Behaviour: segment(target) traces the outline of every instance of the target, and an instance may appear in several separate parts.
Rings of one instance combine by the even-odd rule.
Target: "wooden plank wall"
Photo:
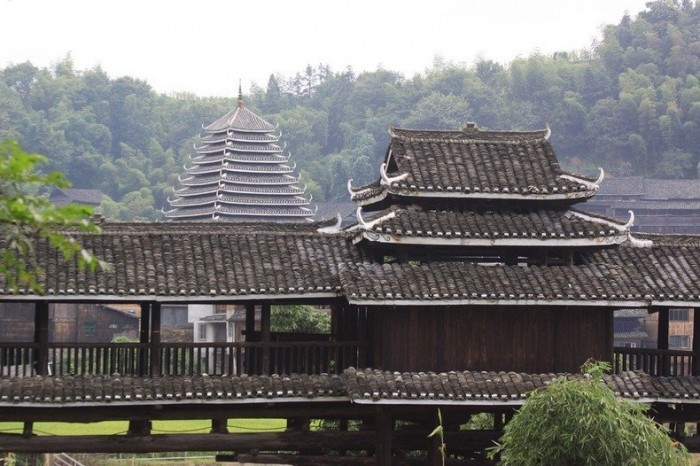
[[[553,372],[578,372],[581,365],[590,357],[601,360],[610,360],[612,356],[612,310],[593,308],[550,307],[534,308],[485,306],[481,308],[467,307],[438,307],[380,308],[371,309],[375,323],[373,343],[375,367],[387,370],[407,371],[500,370],[534,373]]]

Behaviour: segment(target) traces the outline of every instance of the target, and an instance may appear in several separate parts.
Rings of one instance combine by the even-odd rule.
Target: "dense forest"
[[[552,140],[566,169],[592,175],[594,167],[603,166],[609,175],[672,178],[697,178],[700,168],[700,3],[689,0],[661,0],[650,3],[637,17],[624,16],[618,24],[605,27],[601,41],[587,50],[558,52],[549,57],[537,53],[504,65],[483,58],[468,66],[437,59],[426,72],[410,77],[385,69],[357,74],[350,69],[337,72],[322,64],[308,67],[293,77],[271,75],[265,87],[254,86],[244,102],[252,109],[278,125],[307,186],[316,201],[347,201],[346,181],[353,177],[355,186],[377,178],[376,169],[388,143],[388,126],[419,128],[457,128],[472,120],[485,129],[541,129],[548,123],[553,130]],[[0,69],[0,140],[15,138],[27,150],[49,156],[48,168],[63,171],[76,187],[98,189],[107,194],[100,209],[105,216],[116,219],[157,219],[198,140],[200,127],[213,121],[235,105],[234,99],[197,97],[190,94],[159,95],[146,82],[130,77],[111,78],[100,67],[76,71],[69,55],[49,68],[39,68],[28,62]]]

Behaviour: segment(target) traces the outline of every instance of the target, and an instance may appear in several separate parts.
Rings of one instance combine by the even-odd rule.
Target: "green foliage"
[[[573,379],[564,377],[557,378],[548,386],[531,394],[523,406],[505,428],[501,442],[491,453],[492,457],[499,453],[502,461],[498,464],[506,466],[553,465],[648,465],[665,466],[689,464],[690,456],[682,445],[672,441],[666,430],[645,415],[646,406],[616,398],[615,393],[600,381],[609,365],[604,363],[589,363],[583,367],[584,376]]]
[[[38,238],[44,238],[68,260],[76,258],[80,267],[88,267],[92,272],[98,267],[105,269],[109,266],[86,250],[70,235],[70,231],[95,232],[99,229],[89,221],[91,208],[79,205],[55,206],[45,197],[36,193],[39,188],[68,187],[69,183],[59,172],[52,172],[42,174],[37,171],[37,166],[45,162],[46,158],[40,155],[27,153],[14,141],[10,140],[0,144],[0,227],[2,231],[3,245],[0,255],[0,275],[4,276],[6,288],[15,289],[23,285],[35,290],[40,290],[38,280],[40,272],[32,252],[34,241]]]
[[[271,307],[271,331],[276,332],[317,333],[330,333],[330,317],[328,313],[307,305],[280,305]]]

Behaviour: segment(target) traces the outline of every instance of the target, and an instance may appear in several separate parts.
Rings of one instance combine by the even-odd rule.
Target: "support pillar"
[[[150,366],[152,376],[162,375],[161,366],[161,303],[153,303],[151,306],[151,323],[150,334],[151,362]]]
[[[143,377],[144,376],[149,375],[149,354],[147,343],[148,345],[150,339],[151,307],[150,303],[140,303],[141,311],[140,325],[139,338],[139,342],[141,345],[139,349],[139,375]]]
[[[262,362],[261,373],[264,375],[270,375],[270,347],[269,345],[271,340],[270,333],[270,325],[271,307],[269,303],[263,303],[261,310],[261,342],[264,344],[262,350]]]
[[[377,407],[375,415],[375,428],[376,438],[375,459],[377,466],[388,466],[392,465],[392,447],[393,423],[390,412],[385,407]]]
[[[49,375],[49,333],[48,329],[49,319],[48,303],[44,302],[36,302],[35,307],[34,338],[34,343],[37,344],[36,351],[34,358],[35,371],[37,375]]]
[[[657,349],[662,350],[667,350],[669,347],[669,308],[661,308],[658,312],[658,326],[657,345]],[[668,356],[665,355],[660,357],[659,375],[664,376],[668,376],[670,372],[670,361]]]
[[[246,303],[245,306],[245,328],[244,330],[245,342],[252,342],[256,340],[255,335],[255,304]],[[245,348],[244,373],[251,374],[255,373],[254,368],[254,360],[253,353],[257,351],[252,348]]]
[[[691,375],[695,376],[700,375],[700,308],[692,308],[693,316],[693,329],[692,352],[693,352],[692,363]]]

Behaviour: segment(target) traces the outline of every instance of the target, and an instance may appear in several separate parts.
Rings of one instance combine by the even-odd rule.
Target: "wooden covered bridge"
[[[651,404],[657,420],[673,423],[678,436],[694,449],[694,439],[684,439],[683,422],[700,423],[700,338],[693,338],[692,352],[668,350],[668,309],[700,307],[700,237],[631,235],[631,224],[579,212],[573,205],[594,196],[601,181],[574,176],[560,170],[546,131],[498,132],[469,127],[453,131],[394,130],[377,182],[349,190],[358,207],[356,224],[346,228],[327,223],[234,225],[220,222],[104,223],[99,234],[74,234],[85,247],[113,265],[111,271],[82,271],[42,241],[33,249],[42,268],[41,291],[0,288],[2,301],[35,303],[35,339],[26,343],[0,343],[0,363],[6,376],[0,379],[0,421],[22,421],[24,434],[0,434],[0,451],[57,452],[227,451],[240,460],[273,463],[310,464],[439,464],[435,441],[426,437],[436,424],[437,407],[442,409],[451,464],[484,464],[484,451],[500,434],[501,428],[532,390],[545,386],[558,373],[575,373],[588,357],[612,362],[616,371],[604,380],[619,396]],[[48,339],[49,305],[60,302],[140,303],[141,311],[140,343],[55,343]],[[169,343],[160,341],[160,306],[171,303],[228,303],[246,306],[246,341],[234,343]],[[270,329],[270,306],[284,303],[322,304],[331,307],[331,332],[320,340],[281,341]],[[613,311],[624,307],[659,312],[659,349],[613,348]],[[46,437],[34,435],[33,423],[41,421],[92,422],[104,420],[128,420],[129,434],[118,436]],[[150,422],[157,419],[210,419],[210,434],[153,435]],[[251,418],[286,418],[285,432],[240,434],[227,433],[228,419]],[[470,430],[459,429],[478,413],[489,413],[491,426]]]

